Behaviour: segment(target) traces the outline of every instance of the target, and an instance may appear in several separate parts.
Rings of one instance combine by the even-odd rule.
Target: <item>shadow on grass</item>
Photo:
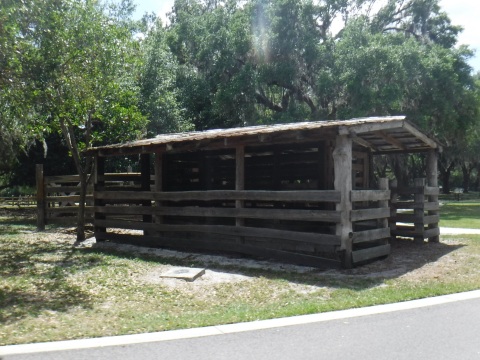
[[[73,307],[91,307],[93,300],[90,294],[69,280],[70,275],[85,269],[103,265],[96,255],[90,256],[74,249],[64,242],[38,240],[30,223],[19,220],[7,221],[3,219],[0,223],[0,279],[0,323],[7,325],[29,316],[37,316],[46,310],[56,312],[64,312]]]
[[[371,262],[352,269],[318,268],[305,267],[276,262],[273,260],[232,253],[205,251],[188,252],[177,249],[166,249],[176,251],[178,256],[155,255],[155,248],[151,253],[137,252],[131,246],[136,244],[119,244],[105,248],[100,245],[91,250],[102,253],[107,253],[127,259],[136,259],[173,266],[200,267],[219,272],[284,280],[294,283],[313,286],[339,288],[351,290],[363,290],[380,285],[386,280],[397,278],[424,266],[435,262],[444,256],[465,246],[442,243],[428,243],[418,244],[409,239],[396,239],[390,241],[391,247],[391,255],[384,259]],[[138,246],[137,249],[146,249]],[[212,255],[216,257],[212,260]]]

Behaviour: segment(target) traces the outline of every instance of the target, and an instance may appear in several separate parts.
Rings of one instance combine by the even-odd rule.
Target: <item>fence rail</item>
[[[440,230],[438,224],[440,219],[439,212],[440,207],[438,200],[439,188],[435,187],[427,186],[426,179],[422,178],[414,179],[414,186],[409,188],[399,188],[396,181],[392,181],[391,186],[392,195],[391,204],[390,229],[393,236],[412,238],[417,242],[423,242],[426,238],[430,241],[437,241],[440,234]],[[400,195],[412,199],[408,201],[398,201]]]
[[[37,189],[37,193],[36,198],[31,198],[32,204],[37,204],[37,229],[43,230],[46,224],[76,224],[80,198],[80,175],[44,176],[43,165],[37,165],[36,171]],[[114,174],[104,174],[103,179],[106,183],[107,188],[127,188],[136,189],[140,178],[138,173],[116,173]],[[93,182],[87,183],[87,189],[85,213],[85,222],[93,224],[94,215],[93,200]]]
[[[35,195],[31,195],[29,196],[23,196],[13,197],[15,196],[7,197],[0,197],[0,204],[2,204],[10,206],[18,206],[18,207],[35,205],[36,203],[36,199]]]

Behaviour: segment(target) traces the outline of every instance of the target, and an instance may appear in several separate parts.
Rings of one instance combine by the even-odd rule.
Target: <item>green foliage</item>
[[[282,0],[273,2],[264,0],[228,1],[176,0],[171,17],[171,23],[165,30],[167,44],[182,70],[177,75],[178,99],[197,129],[310,119],[339,119],[360,116],[406,114],[420,126],[441,138],[464,132],[473,117],[471,70],[465,61],[472,55],[467,48],[453,48],[461,28],[452,25],[448,17],[441,11],[437,0],[388,1],[376,14],[371,11],[372,1],[329,0],[322,3],[307,1]],[[343,29],[336,31],[339,21],[343,21]]]

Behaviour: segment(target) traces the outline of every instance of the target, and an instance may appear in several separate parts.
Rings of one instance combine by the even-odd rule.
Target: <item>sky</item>
[[[440,0],[440,5],[444,11],[446,11],[452,21],[453,24],[462,26],[465,29],[459,38],[459,44],[469,45],[471,49],[475,50],[476,54],[469,62],[475,72],[480,72],[480,18],[480,0]],[[134,0],[137,6],[135,17],[140,18],[146,12],[153,12],[164,18],[166,13],[170,11],[173,5],[174,0]]]

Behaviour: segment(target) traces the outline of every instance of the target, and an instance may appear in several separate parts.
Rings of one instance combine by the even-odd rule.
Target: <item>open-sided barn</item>
[[[430,187],[437,187],[437,153],[440,145],[401,116],[331,121],[322,121],[248,127],[162,135],[152,139],[99,147],[87,151],[96,158],[94,201],[96,241],[107,240],[159,247],[228,251],[316,266],[341,265],[348,268],[364,261],[388,255],[390,251],[389,205],[390,193],[387,179],[380,179],[378,189],[372,189],[372,156],[376,154],[427,152],[427,180]],[[106,187],[104,173],[106,158],[140,155],[141,175],[138,182],[129,187]],[[438,208],[431,205],[428,213],[434,220],[428,227],[431,240],[438,240]],[[435,190],[431,199],[435,202]]]

